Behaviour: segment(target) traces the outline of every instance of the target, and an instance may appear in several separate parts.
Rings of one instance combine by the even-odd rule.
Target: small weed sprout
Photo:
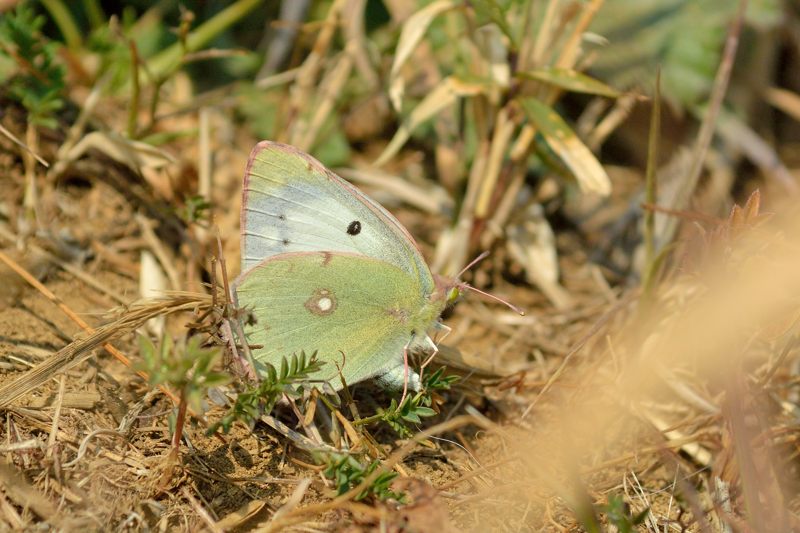
[[[203,400],[210,388],[223,385],[230,381],[230,377],[227,373],[213,371],[212,367],[219,357],[219,349],[203,347],[200,336],[194,336],[177,345],[169,335],[165,335],[157,346],[148,338],[144,336],[139,337],[140,352],[144,361],[136,367],[149,375],[149,381],[152,386],[167,385],[179,391],[180,402],[174,422],[173,443],[173,453],[177,454],[181,438],[187,407],[198,413],[203,412]]]
[[[310,375],[316,372],[322,367],[323,363],[317,359],[315,351],[310,357],[303,352],[298,355],[294,353],[290,358],[283,357],[279,370],[267,363],[259,384],[240,393],[231,409],[217,422],[209,428],[209,434],[214,432],[221,427],[226,434],[236,420],[240,421],[252,427],[262,414],[270,412],[282,395],[286,395],[291,398],[296,398],[302,396],[303,389],[307,386]]]
[[[620,495],[612,495],[609,499],[607,504],[600,509],[606,514],[609,524],[615,526],[620,533],[633,533],[638,525],[642,524],[650,511],[649,507],[635,515],[632,514],[630,507]]]
[[[26,185],[23,202],[26,221],[31,225],[36,219],[36,213],[38,206],[38,196],[36,183],[34,154],[38,152],[38,139],[37,126],[56,128],[55,113],[63,107],[63,95],[65,88],[65,74],[63,66],[56,61],[58,45],[44,38],[40,31],[45,22],[45,17],[35,15],[33,9],[27,3],[20,3],[16,11],[0,18],[0,54],[8,57],[16,64],[17,70],[7,82],[9,95],[20,103],[28,111],[28,122],[26,132],[26,141],[29,152],[23,152],[24,158]]]
[[[386,423],[401,437],[408,438],[415,433],[409,425],[422,423],[422,419],[434,416],[437,412],[434,407],[434,395],[437,391],[448,390],[459,378],[454,375],[444,376],[445,367],[441,367],[423,380],[423,389],[413,396],[408,396],[400,406],[394,398],[387,409],[379,409],[376,415],[355,421],[353,425],[363,425],[380,421]]]
[[[326,466],[323,472],[325,476],[333,481],[338,495],[342,495],[358,485],[380,465],[380,461],[374,460],[367,466],[363,465],[351,455],[331,453],[319,458]],[[383,472],[371,484],[356,495],[354,499],[358,501],[371,497],[381,500],[392,499],[402,503],[405,501],[405,496],[390,489],[391,482],[399,475],[394,472]]]
[[[200,195],[195,195],[185,198],[185,205],[177,210],[177,215],[188,225],[195,223],[208,227],[210,220],[210,213],[212,205],[207,199]]]
[[[413,436],[414,432],[409,425],[422,423],[422,419],[436,415],[433,394],[437,391],[449,389],[454,382],[458,380],[458,376],[445,376],[443,366],[424,379],[422,390],[415,395],[407,397],[399,406],[394,398],[387,409],[380,409],[376,415],[355,421],[353,425],[362,425],[378,422],[387,423],[400,437],[407,438]],[[326,465],[323,474],[334,482],[338,496],[357,486],[380,465],[380,460],[374,460],[365,466],[352,455],[346,454],[329,453],[317,455],[317,462]],[[355,496],[355,501],[371,497],[381,500],[392,499],[405,504],[405,494],[390,489],[391,484],[398,474],[394,472],[384,472],[376,477],[374,481]]]
[[[57,44],[44,38],[40,31],[46,21],[44,16],[37,16],[29,4],[22,2],[14,12],[3,16],[0,20],[0,53],[13,60],[17,67],[17,71],[8,82],[8,89],[10,96],[19,102],[28,112],[28,119],[31,124],[53,128],[57,125],[53,115],[64,106],[62,97],[65,87],[65,70],[57,61]]]

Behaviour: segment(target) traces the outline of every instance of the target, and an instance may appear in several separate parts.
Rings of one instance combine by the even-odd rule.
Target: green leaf
[[[402,415],[402,418],[410,422],[415,423],[421,423],[421,419],[417,416],[415,412],[410,412]]]
[[[548,67],[524,72],[519,72],[515,75],[521,78],[539,81],[573,92],[591,94],[615,98],[619,97],[621,93],[602,82],[589,76],[572,69]]]
[[[420,417],[430,417],[435,415],[437,413],[432,409],[427,407],[419,406],[415,409],[415,413]]]
[[[526,98],[519,100],[525,112],[531,122],[553,150],[569,168],[582,191],[607,196],[611,190],[611,182],[603,167],[592,153],[583,143],[566,123],[554,110],[535,98]]]
[[[509,10],[504,8],[495,0],[472,0],[471,4],[480,18],[489,20],[495,24],[510,41],[512,50],[516,50],[517,46],[516,41],[511,28],[505,18]]]
[[[216,38],[237,22],[246,16],[254,9],[264,2],[262,0],[236,0],[207,20],[187,35],[185,46],[185,52],[193,52],[197,51]],[[168,77],[182,66],[184,54],[183,44],[178,42],[163,50],[147,62],[147,69],[140,69],[141,83],[149,82],[143,71],[147,70],[155,79]]]

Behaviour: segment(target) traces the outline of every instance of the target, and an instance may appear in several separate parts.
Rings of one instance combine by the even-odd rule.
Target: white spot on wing
[[[333,303],[330,298],[325,297],[321,297],[317,302],[317,307],[318,307],[320,311],[324,312],[330,310],[333,304]]]

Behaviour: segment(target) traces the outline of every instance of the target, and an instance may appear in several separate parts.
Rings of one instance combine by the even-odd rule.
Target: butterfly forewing
[[[242,215],[242,267],[245,271],[267,258],[286,253],[324,251],[360,254],[390,263],[419,280],[421,291],[429,295],[435,286],[430,272],[412,238],[397,220],[377,203],[328,170],[313,158],[290,146],[264,141],[256,146],[250,156],[243,192]]]

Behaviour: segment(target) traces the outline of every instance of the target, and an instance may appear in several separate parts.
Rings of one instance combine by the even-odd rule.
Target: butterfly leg
[[[403,367],[404,376],[403,383],[403,393],[399,405],[403,406],[402,405],[407,395],[408,386],[409,378],[409,372],[408,353],[410,344],[412,343],[414,339],[413,334],[412,337],[406,344],[403,349]]]
[[[438,346],[434,344],[434,348],[432,352],[422,364],[420,368],[420,375],[422,375],[422,373],[426,367],[433,359],[439,352]]]
[[[441,341],[442,343],[446,337],[452,332],[452,328],[440,322],[436,322],[433,327],[435,331],[434,336],[434,343],[438,345]],[[439,332],[443,332],[441,338],[437,339],[437,337]]]
[[[446,325],[438,322],[433,326],[436,331],[434,335],[436,338],[436,333],[443,332],[442,336],[439,340],[434,339],[432,342],[433,346],[433,351],[423,363],[420,368],[420,380],[422,377],[424,370],[427,366],[439,352],[438,343],[442,342],[452,331],[452,329]]]

